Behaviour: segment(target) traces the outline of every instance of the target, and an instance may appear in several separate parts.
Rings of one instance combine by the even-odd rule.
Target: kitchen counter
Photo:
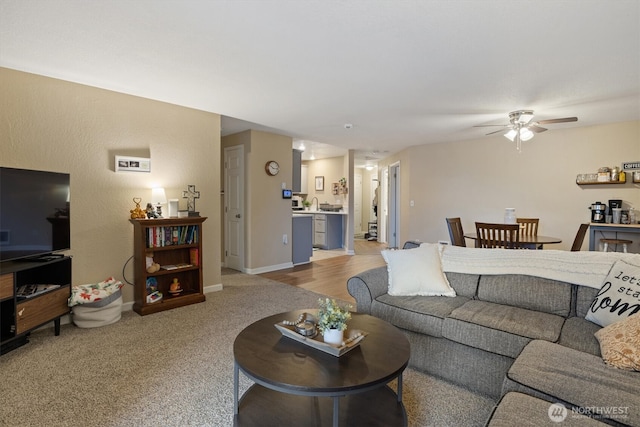
[[[637,244],[638,239],[633,239],[634,236],[624,236],[624,234],[640,234],[640,224],[624,224],[602,223],[590,223],[589,240],[589,250],[594,252],[599,244],[599,239],[607,237],[610,238],[629,238]],[[633,252],[630,247],[629,252]]]
[[[311,215],[318,214],[337,215],[348,215],[348,212],[344,211],[335,212],[331,211],[326,211],[316,210],[314,211],[293,211],[293,216],[300,215]]]

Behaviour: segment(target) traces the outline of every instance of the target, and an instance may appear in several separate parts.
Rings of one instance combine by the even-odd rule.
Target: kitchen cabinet
[[[301,168],[301,178],[300,193],[303,194],[309,194],[308,187],[308,165],[302,165]]]
[[[293,149],[293,168],[292,189],[293,193],[301,193],[301,185],[302,179],[301,175],[302,169],[302,150]]]
[[[294,265],[308,263],[313,253],[313,215],[307,214],[294,214],[292,224],[292,261]]]
[[[335,214],[314,214],[314,246],[323,249],[335,249],[342,248],[343,244],[342,240],[343,234],[343,215]]]

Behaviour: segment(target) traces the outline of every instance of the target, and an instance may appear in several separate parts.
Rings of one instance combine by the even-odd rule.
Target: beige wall
[[[455,143],[423,145],[410,148],[379,163],[382,167],[400,161],[401,207],[400,243],[410,239],[432,242],[449,239],[445,218],[461,216],[465,231],[474,231],[474,221],[503,222],[504,207],[514,207],[518,216],[540,218],[539,234],[562,237],[563,244],[548,247],[554,249],[569,249],[579,225],[590,220],[589,206],[597,200],[606,203],[610,199],[623,199],[625,204],[640,208],[640,185],[630,183],[619,185],[578,186],[575,182],[577,174],[597,171],[598,167],[619,165],[624,161],[640,161],[640,121],[568,129],[562,129],[558,126],[524,144],[523,153],[518,153],[514,145],[501,136],[490,137]],[[640,253],[640,239],[635,234],[632,250]],[[589,248],[586,238],[583,249]],[[414,200],[414,207],[410,207],[410,200]]]
[[[334,157],[303,162],[308,166],[308,194],[306,199],[311,201],[314,196],[318,198],[319,203],[340,204],[345,204],[346,199],[343,194],[336,195],[332,195],[332,187],[333,183],[338,183],[342,177],[348,177],[345,174],[345,157]],[[315,180],[316,176],[324,176],[324,191],[315,191]],[[316,207],[314,201],[314,208]]]
[[[144,205],[150,199],[152,186],[163,186],[169,198],[179,198],[182,209],[186,208],[181,192],[191,183],[201,192],[195,208],[209,218],[204,224],[203,259],[205,286],[221,284],[219,212],[220,119],[218,115],[26,73],[0,68],[0,162],[1,166],[68,172],[71,176],[71,254],[73,258],[73,284],[95,283],[111,276],[122,280],[123,267],[133,254],[132,226],[129,221],[129,211],[134,208],[133,197],[141,197]],[[151,173],[114,173],[114,155],[151,157]],[[130,285],[123,287],[124,302],[133,301],[133,291]],[[126,279],[133,281],[132,262],[125,269]]]
[[[244,146],[245,166],[245,272],[258,273],[272,270],[277,266],[284,268],[292,265],[291,235],[292,225],[291,200],[282,198],[282,183],[288,189],[292,188],[293,165],[292,138],[254,130],[224,137],[222,141],[223,147],[241,144]],[[271,160],[278,161],[281,171],[275,176],[268,176],[265,171],[265,164]],[[283,244],[283,237],[286,233],[289,243]]]

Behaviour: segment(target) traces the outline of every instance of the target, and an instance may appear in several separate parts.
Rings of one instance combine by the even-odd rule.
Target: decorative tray
[[[325,343],[321,334],[317,333],[314,337],[308,336],[304,336],[294,330],[294,326],[287,325],[281,322],[274,325],[282,334],[284,336],[295,340],[311,347],[332,355],[339,357],[357,347],[367,334],[365,331],[348,329],[345,332],[345,340],[341,346]]]

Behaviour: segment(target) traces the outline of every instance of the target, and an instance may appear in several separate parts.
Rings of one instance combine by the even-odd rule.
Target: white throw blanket
[[[444,246],[442,253],[442,263],[443,271],[448,272],[495,275],[504,274],[519,274],[546,278],[599,289],[614,263],[618,260],[622,260],[636,266],[640,266],[640,254],[609,252],[603,252],[547,250],[522,250],[470,248],[453,246]]]

